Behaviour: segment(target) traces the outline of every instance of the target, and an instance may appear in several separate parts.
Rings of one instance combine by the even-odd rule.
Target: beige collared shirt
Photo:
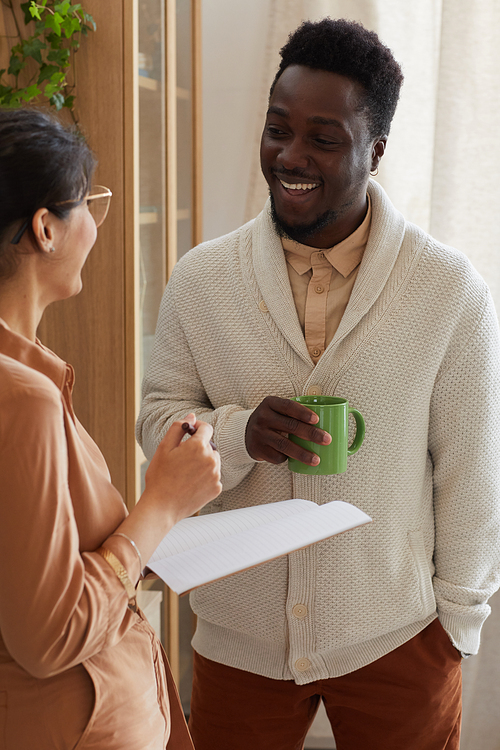
[[[340,243],[328,249],[319,249],[297,243],[288,239],[282,239],[287,265],[291,288],[299,319],[312,361],[316,364],[334,336],[349,300],[368,239],[371,221],[371,204],[368,196],[368,209],[362,224],[348,237]]]

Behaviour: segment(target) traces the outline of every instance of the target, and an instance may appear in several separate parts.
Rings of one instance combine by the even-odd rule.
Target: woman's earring
[[[55,252],[55,248],[54,247],[50,247],[50,252],[53,253]]]
[[[375,171],[371,170],[370,173],[371,176],[377,176],[379,172],[378,167],[376,167]]]

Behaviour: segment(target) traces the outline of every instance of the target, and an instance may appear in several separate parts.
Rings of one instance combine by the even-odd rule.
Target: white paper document
[[[292,499],[284,501],[194,517],[182,520],[166,535],[153,554],[146,567],[155,573],[176,593],[181,594],[203,585],[263,563],[361,525],[373,520],[356,506],[339,501],[335,501],[321,505],[301,499]]]

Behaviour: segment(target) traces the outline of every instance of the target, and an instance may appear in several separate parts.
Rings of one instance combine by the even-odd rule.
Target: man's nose
[[[277,155],[277,162],[285,169],[291,171],[295,168],[304,169],[308,164],[309,158],[304,144],[300,138],[291,138],[281,143],[281,148]]]

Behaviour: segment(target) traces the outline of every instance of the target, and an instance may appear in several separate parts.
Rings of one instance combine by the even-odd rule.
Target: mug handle
[[[348,447],[348,456],[352,455],[358,451],[362,444],[364,440],[365,434],[365,422],[363,417],[361,413],[356,409],[352,408],[348,408],[348,414],[352,414],[354,416],[356,424],[356,435],[350,447]]]

